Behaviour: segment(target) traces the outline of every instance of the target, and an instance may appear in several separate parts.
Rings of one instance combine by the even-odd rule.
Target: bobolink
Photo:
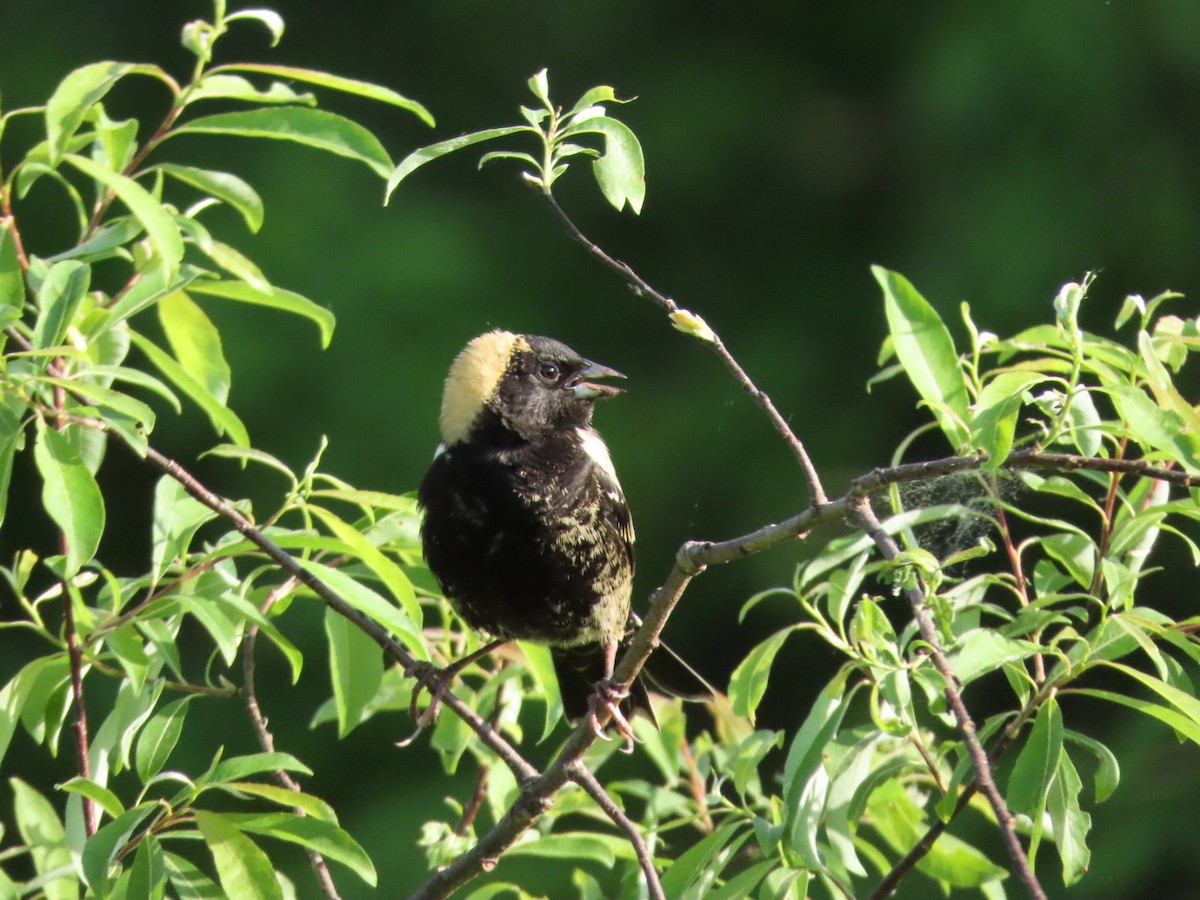
[[[608,683],[617,655],[636,623],[630,608],[634,560],[634,533],[630,513],[605,443],[591,425],[594,401],[621,391],[596,379],[625,377],[549,338],[493,330],[472,340],[454,361],[446,381],[440,420],[442,443],[419,488],[425,558],[447,598],[469,625],[502,640],[518,639],[550,644],[566,713],[571,720],[594,715],[598,703],[607,707],[619,733],[631,740],[627,717],[637,710],[653,718],[645,686],[636,680],[627,698],[616,695]],[[697,675],[682,693],[707,695],[707,687]]]

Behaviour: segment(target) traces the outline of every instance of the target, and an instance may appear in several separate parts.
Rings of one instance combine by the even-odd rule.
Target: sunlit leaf
[[[91,267],[74,259],[52,264],[38,292],[39,314],[35,325],[32,342],[35,348],[40,349],[56,346],[62,343],[68,327],[73,321],[90,283]]]
[[[309,816],[302,816],[292,813],[276,812],[272,813],[224,813],[223,818],[240,831],[274,838],[296,844],[317,852],[328,859],[346,866],[365,882],[373,887],[376,883],[376,872],[370,859],[361,846],[334,822]]]
[[[195,294],[202,294],[250,304],[272,308],[302,316],[315,323],[320,331],[322,347],[328,347],[336,320],[332,312],[297,293],[273,286],[268,290],[261,290],[245,282],[233,281],[215,281],[204,279],[189,284],[189,291]]]
[[[173,358],[140,334],[135,332],[130,334],[133,342],[165,377],[197,404],[208,417],[219,434],[226,434],[238,445],[249,446],[250,440],[245,428],[238,417],[211,394],[206,387],[189,373]]]
[[[325,631],[328,643],[331,676],[338,717],[338,735],[342,738],[364,719],[364,711],[379,689],[383,673],[382,653],[378,645],[362,631],[328,607],[325,612]]]
[[[1044,802],[1047,789],[1058,770],[1063,753],[1063,725],[1061,711],[1055,699],[1049,698],[1039,709],[1032,729],[1017,759],[1009,780],[1006,798],[1013,811],[1035,814]]]
[[[283,895],[270,860],[260,848],[220,814],[196,809],[193,814],[197,825],[212,855],[220,883],[227,896],[239,900],[283,900]]]
[[[217,114],[187,121],[173,130],[172,134],[217,134],[291,141],[361,162],[386,179],[392,172],[392,163],[389,155],[376,136],[362,126],[344,117],[324,110],[292,106],[280,106]]]
[[[105,61],[86,65],[74,70],[61,81],[48,101],[45,110],[46,128],[51,164],[56,164],[65,151],[66,143],[75,133],[94,104],[103,98],[120,79],[131,74],[149,75],[169,83],[167,77],[158,66]]]
[[[135,766],[140,778],[145,782],[161,770],[178,742],[189,703],[196,695],[188,695],[165,706],[148,721],[139,734],[135,752]]]
[[[767,688],[772,665],[777,654],[790,634],[794,631],[794,627],[788,627],[777,632],[754,647],[732,674],[729,685],[729,696],[735,714],[745,716],[753,721],[756,710]]]
[[[167,211],[163,209],[159,201],[137,182],[130,178],[101,166],[89,158],[68,153],[64,158],[75,167],[113,191],[141,223],[168,274],[173,276],[183,256],[184,250],[183,242],[178,228]]]
[[[385,205],[400,182],[418,168],[431,161],[468,146],[521,132],[531,132],[538,134],[537,129],[519,125],[485,130],[449,139],[413,151],[401,161],[389,175],[385,191]]]
[[[177,291],[161,299],[157,306],[159,319],[177,362],[198,383],[222,406],[226,405],[231,381],[231,370],[224,356],[220,333],[202,309],[184,291]]]
[[[256,191],[240,177],[229,173],[162,162],[155,168],[228,204],[240,213],[251,232],[257,232],[261,226],[264,213],[262,200]]]
[[[232,63],[221,66],[222,71],[247,71],[271,75],[315,85],[381,102],[410,111],[431,127],[435,125],[433,117],[423,105],[388,88],[379,85],[328,73],[290,66],[250,63]]]
[[[966,385],[950,333],[937,313],[904,276],[873,265],[872,270],[883,291],[889,329],[897,355],[909,378],[920,395],[929,405],[941,428],[956,450],[967,442],[968,397]]]
[[[45,879],[45,896],[54,900],[65,900],[79,897],[78,885],[75,879],[71,855],[67,845],[65,829],[54,808],[44,796],[24,781],[16,777],[8,779],[13,792],[13,808],[19,833],[27,847],[36,873]],[[56,872],[66,877],[54,877],[49,874]]]
[[[94,557],[104,530],[105,522],[104,498],[93,476],[66,438],[43,421],[39,419],[34,450],[35,461],[43,481],[42,502],[47,512],[62,531],[66,542],[66,558],[64,576],[69,578]]]

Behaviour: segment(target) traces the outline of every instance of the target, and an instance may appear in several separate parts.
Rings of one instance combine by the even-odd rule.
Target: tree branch
[[[914,585],[904,589],[931,660],[945,682],[944,692],[964,740],[975,772],[975,783],[987,798],[996,816],[1004,842],[1015,867],[1029,894],[1036,900],[1045,900],[1045,894],[1032,869],[1024,849],[1016,833],[1015,818],[1007,806],[995,782],[988,757],[979,738],[975,724],[956,686],[956,677],[943,651],[925,590],[921,586]],[[864,494],[851,498],[852,517],[872,539],[885,559],[892,560],[900,554],[900,547],[885,530],[872,510],[869,498]]]
[[[570,766],[571,780],[583,788],[612,821],[622,830],[633,847],[646,880],[648,895],[653,900],[665,900],[665,895],[653,862],[653,855],[634,822],[630,820],[611,798],[600,783],[581,761],[577,760]]]
[[[265,753],[275,753],[275,742],[266,717],[262,712],[258,701],[255,684],[255,664],[254,653],[259,626],[252,622],[246,633],[242,647],[244,682],[242,694],[251,725],[260,746]],[[307,858],[324,896],[329,900],[341,900],[323,855],[313,849],[306,848]],[[261,610],[264,615],[279,599],[292,592],[299,583],[293,578],[288,578],[285,582],[271,591],[264,602]],[[277,784],[286,789],[298,793],[302,791],[302,786],[283,769],[276,769],[271,773]],[[293,810],[301,816],[308,815],[305,810],[297,807]]]

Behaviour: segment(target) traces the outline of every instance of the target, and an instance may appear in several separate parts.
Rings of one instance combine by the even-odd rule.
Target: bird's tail
[[[657,721],[648,696],[647,682],[661,693],[691,701],[705,701],[713,699],[718,691],[676,653],[661,642],[652,653],[642,671],[630,687],[629,696],[621,702],[620,709],[627,719],[636,714],[641,714],[657,727]],[[558,680],[565,715],[569,721],[577,721],[587,715],[590,699],[595,692],[597,683],[606,677],[603,647],[597,643],[567,647],[552,647],[551,652]],[[627,649],[634,633],[642,622],[635,615],[631,615],[626,633],[619,643],[616,659],[620,659]]]

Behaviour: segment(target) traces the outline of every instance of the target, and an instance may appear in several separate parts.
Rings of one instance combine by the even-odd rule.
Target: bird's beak
[[[626,378],[623,374],[615,370],[587,360],[585,365],[567,385],[577,399],[593,399],[611,396],[621,393],[622,389],[611,385],[594,383],[591,379],[606,378]]]

